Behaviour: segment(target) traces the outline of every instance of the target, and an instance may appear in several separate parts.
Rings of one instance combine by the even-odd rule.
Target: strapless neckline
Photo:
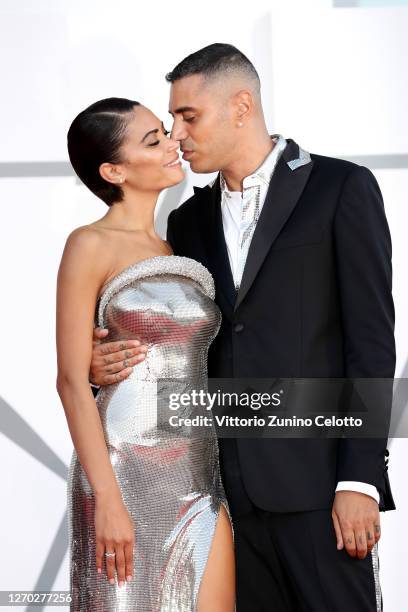
[[[104,286],[97,299],[96,305],[97,317],[99,326],[103,326],[103,312],[108,302],[114,294],[129,283],[138,278],[147,277],[168,273],[182,276],[186,276],[199,283],[206,294],[213,300],[215,296],[214,280],[208,269],[198,261],[188,257],[176,255],[157,255],[140,260],[128,265],[110,279]]]
[[[171,255],[161,255],[153,256],[136,261],[132,263],[127,266],[110,278],[108,282],[104,284],[98,296],[97,301],[99,301],[112,282],[124,273],[128,272],[129,270],[134,268],[140,264],[154,260],[161,260],[171,258],[175,258],[179,260],[185,260],[193,262],[197,264],[206,270],[210,275],[210,273],[206,267],[196,260],[188,257],[173,254]]]
[[[153,256],[140,260],[138,260],[130,264],[121,270],[109,279],[103,286],[97,298],[97,303],[101,299],[103,295],[109,286],[117,277],[133,268],[139,264],[148,261],[152,260],[165,258],[170,257],[175,257],[175,255],[162,255],[158,256]]]

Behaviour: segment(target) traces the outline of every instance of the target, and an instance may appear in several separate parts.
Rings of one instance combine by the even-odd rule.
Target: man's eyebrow
[[[180,114],[184,112],[194,112],[197,110],[193,107],[189,106],[182,106],[184,107],[180,107],[174,110],[174,114],[173,112],[169,110],[169,112],[172,116],[175,114]]]
[[[150,130],[146,133],[141,141],[142,144],[146,138],[151,134],[156,133],[156,135],[159,131],[159,129],[158,128]],[[164,128],[163,123],[162,121],[162,128]]]

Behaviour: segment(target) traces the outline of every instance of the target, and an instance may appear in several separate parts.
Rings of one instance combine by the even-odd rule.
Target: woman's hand
[[[115,567],[117,574],[118,582],[120,587],[126,580],[130,582],[133,572],[133,553],[135,538],[135,531],[132,519],[119,493],[113,494],[96,495],[95,516],[96,548],[96,564],[98,573],[102,573],[103,557],[106,561],[106,569],[108,580],[112,585],[115,581]],[[115,552],[114,556],[105,556],[105,552]]]

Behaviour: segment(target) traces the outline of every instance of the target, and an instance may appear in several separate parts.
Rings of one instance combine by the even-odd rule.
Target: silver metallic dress
[[[147,359],[134,367],[133,372],[126,380],[100,389],[96,400],[113,469],[125,503],[135,526],[133,579],[121,586],[108,583],[104,566],[102,574],[97,574],[95,560],[94,499],[90,485],[74,450],[69,470],[68,485],[68,516],[70,551],[70,586],[72,593],[71,612],[190,612],[196,609],[198,591],[208,557],[221,503],[229,511],[219,472],[217,440],[215,430],[207,427],[204,435],[190,435],[188,429],[169,427],[168,411],[159,409],[161,403],[168,409],[169,393],[206,387],[208,349],[220,326],[221,314],[214,301],[214,282],[208,270],[195,260],[177,256],[156,256],[131,265],[108,282],[97,302],[95,323],[110,330],[106,341],[136,338],[148,345]],[[189,416],[189,408],[184,408],[183,416]]]

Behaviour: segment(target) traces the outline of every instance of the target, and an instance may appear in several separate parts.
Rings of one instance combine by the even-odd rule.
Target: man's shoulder
[[[371,170],[367,167],[345,159],[325,156],[311,153],[311,157],[314,162],[314,171],[320,174],[325,181],[328,178],[332,179],[343,189],[345,185],[357,186],[377,185],[377,181],[375,176]]]
[[[362,167],[357,164],[346,159],[338,157],[328,156],[307,151],[301,148],[297,142],[291,138],[287,138],[287,145],[284,150],[282,156],[291,169],[301,166],[307,166],[311,158],[313,165],[313,172],[321,172],[346,175]]]
[[[330,171],[334,173],[340,173],[346,175],[356,170],[361,167],[357,164],[346,159],[327,156],[311,153],[310,155],[314,163],[316,169],[324,171]]]

